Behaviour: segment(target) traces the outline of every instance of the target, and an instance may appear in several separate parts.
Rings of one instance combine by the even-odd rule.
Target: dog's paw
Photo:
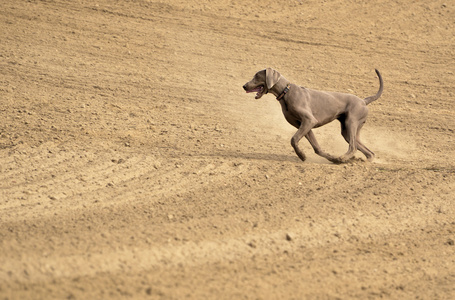
[[[328,160],[335,164],[341,164],[347,162],[342,159],[338,157],[339,158],[335,158]]]
[[[302,155],[298,155],[299,159],[303,162],[306,161],[306,156],[304,155],[300,156]]]
[[[349,163],[362,162],[363,162],[363,160],[359,158],[354,157],[354,156],[348,157],[344,156],[344,155],[334,159],[336,160],[332,161],[337,164]]]
[[[339,164],[343,163],[343,160],[342,162],[341,157],[336,157],[326,154],[328,155],[323,156],[331,162],[335,164]]]
[[[369,156],[366,158],[368,162],[373,162],[375,158],[375,157],[374,153],[373,155]]]
[[[332,160],[331,161],[336,164],[342,164],[350,162],[356,159],[354,158],[356,157],[351,156],[353,157],[347,157],[343,155],[344,156],[337,157]]]

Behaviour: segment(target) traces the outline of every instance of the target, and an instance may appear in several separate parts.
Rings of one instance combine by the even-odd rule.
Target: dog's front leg
[[[325,158],[330,161],[335,163],[339,163],[338,158],[335,157],[323,151],[319,145],[312,130],[310,130],[306,136],[305,136],[313,148],[316,154],[317,154]]]
[[[295,151],[298,157],[303,161],[307,160],[305,155],[298,145],[298,141],[299,142],[301,138],[299,132],[298,131],[292,138],[291,140],[291,144]]]
[[[299,128],[292,138],[291,140],[291,144],[295,151],[298,157],[303,161],[305,161],[306,157],[304,153],[300,148],[298,144],[301,139],[308,134],[313,127],[317,122],[315,118],[311,116],[303,116],[305,117],[301,118],[302,121]]]

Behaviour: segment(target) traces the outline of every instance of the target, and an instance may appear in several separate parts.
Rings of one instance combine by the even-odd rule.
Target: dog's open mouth
[[[260,99],[258,98],[262,97],[264,89],[264,86],[261,85],[251,90],[245,92],[250,93],[256,92],[257,93],[255,99]]]

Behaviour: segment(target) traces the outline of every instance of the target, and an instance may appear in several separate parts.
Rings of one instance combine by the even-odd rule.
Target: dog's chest
[[[283,114],[288,123],[298,128],[299,127],[301,122],[288,108],[288,106],[285,100],[283,99],[282,99],[279,101],[282,109]]]

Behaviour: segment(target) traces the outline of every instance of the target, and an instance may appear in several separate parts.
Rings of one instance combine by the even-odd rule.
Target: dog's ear
[[[281,74],[277,71],[273,69],[269,68],[267,68],[266,71],[266,81],[267,89],[270,90],[279,80],[281,76]]]

